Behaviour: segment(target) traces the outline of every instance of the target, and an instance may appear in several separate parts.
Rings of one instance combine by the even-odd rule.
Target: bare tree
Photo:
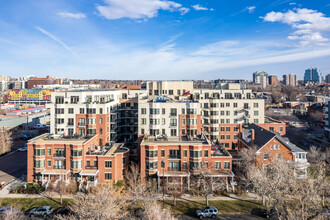
[[[277,103],[276,104],[280,102],[282,99],[283,95],[284,94],[280,92],[275,90],[272,90],[271,96],[272,98],[273,103]]]
[[[2,154],[10,151],[12,146],[12,141],[11,136],[12,136],[11,132],[7,131],[3,128],[0,132],[0,154]]]
[[[3,213],[2,213],[0,217],[1,217],[2,220],[15,220],[19,219],[21,220],[28,219],[24,216],[24,212],[18,207],[11,206],[10,208]]]
[[[76,198],[73,203],[68,206],[73,211],[74,215],[71,219],[118,219],[124,217],[127,213],[127,197],[123,193],[121,188],[115,188],[110,185],[102,185],[100,184],[95,187],[91,189],[89,193],[81,195]]]
[[[162,210],[160,204],[155,201],[151,201],[153,202],[148,202],[145,204],[143,218],[141,219],[152,220],[173,220],[174,218],[170,213],[168,210]]]
[[[322,122],[324,118],[324,114],[320,111],[315,111],[317,112],[310,113],[310,115],[311,119],[315,122]]]
[[[166,184],[166,193],[172,197],[173,199],[173,203],[175,207],[176,205],[176,200],[183,194],[183,190],[181,182],[177,179],[175,179]]]
[[[266,169],[260,166],[251,166],[247,174],[249,180],[258,195],[266,199],[263,201],[268,208],[273,208],[276,212],[279,219],[307,219],[316,215],[324,210],[324,206],[320,202],[322,197],[329,189],[329,184],[326,178],[324,171],[320,170],[320,172],[315,173],[314,176],[309,175],[303,179],[295,177],[293,167],[288,162],[281,159],[275,159],[269,164]]]
[[[318,148],[315,146],[311,146],[309,152],[308,150],[307,158],[312,167],[317,167],[322,166],[327,157],[328,156],[326,152],[322,152],[320,148]]]
[[[125,176],[125,188],[131,200],[136,201],[141,201],[146,199],[147,198],[152,199],[155,197],[153,196],[152,195],[152,188],[148,182],[144,183],[142,181],[141,176],[140,169],[138,164],[132,164],[129,169]]]
[[[50,184],[47,189],[44,193],[44,195],[46,195],[50,197],[52,197],[52,194],[58,194],[60,197],[60,202],[62,205],[63,201],[63,195],[68,194],[72,194],[76,191],[77,187],[75,182],[71,181],[68,184],[67,182],[63,180],[59,180],[59,181],[53,184]]]

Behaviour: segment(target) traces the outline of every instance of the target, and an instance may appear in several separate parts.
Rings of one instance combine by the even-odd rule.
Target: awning
[[[48,175],[66,175],[71,172],[69,171],[71,170],[55,170],[57,169],[51,170],[46,170],[46,169],[42,171],[41,174]]]
[[[80,176],[96,176],[99,172],[99,170],[81,170],[83,171],[79,172]]]

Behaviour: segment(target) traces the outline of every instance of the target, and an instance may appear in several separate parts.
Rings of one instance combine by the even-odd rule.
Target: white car
[[[22,151],[27,151],[28,147],[27,149],[27,146],[25,146],[20,148],[16,151],[24,152]]]
[[[197,217],[201,218],[199,219],[206,218],[210,218],[210,217],[215,219],[216,218],[218,214],[218,210],[213,206],[208,206],[210,207],[206,207],[202,210],[198,210],[196,211]]]

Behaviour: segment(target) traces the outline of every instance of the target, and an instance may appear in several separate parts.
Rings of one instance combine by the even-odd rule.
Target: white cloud
[[[247,8],[247,9],[249,13],[253,13],[256,7],[254,6],[250,6],[248,7]]]
[[[198,11],[201,10],[210,10],[206,7],[204,7],[199,4],[195,4],[197,5],[192,5],[193,8]]]
[[[292,2],[290,3],[288,4],[290,5],[296,5],[298,3]]]
[[[44,29],[38,26],[35,27],[35,28],[42,33],[58,43],[62,46],[67,50],[73,53],[74,54],[75,54],[73,50],[66,44],[58,38],[50,33]]]
[[[190,10],[181,6],[182,5],[173,1],[161,0],[104,0],[104,5],[97,5],[96,7],[100,15],[106,18],[111,20],[116,19],[126,18],[135,19],[145,19],[152,18],[157,16],[159,10],[175,11],[179,11],[182,15],[188,12]]]
[[[179,7],[180,14],[183,15],[189,12],[190,10],[190,9],[185,7],[181,7],[180,9]]]
[[[262,17],[264,21],[275,22],[281,22],[290,25],[294,29],[296,29],[296,31],[292,33],[288,38],[292,40],[300,40],[301,45],[307,45],[311,43],[318,43],[327,41],[329,40],[325,37],[323,35],[330,31],[330,17],[326,17],[323,13],[319,12],[316,10],[312,10],[304,8],[296,8],[283,13],[281,12],[273,12],[267,13],[265,17]]]
[[[86,15],[80,12],[76,13],[64,12],[58,12],[60,13],[56,13],[60,16],[66,18],[76,18],[74,19],[86,18]]]

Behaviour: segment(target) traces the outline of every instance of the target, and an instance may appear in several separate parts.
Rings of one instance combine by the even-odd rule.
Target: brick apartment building
[[[140,152],[141,174],[142,179],[152,179],[157,180],[158,189],[162,183],[163,185],[162,178],[166,178],[165,183],[175,179],[179,180],[188,192],[191,185],[191,177],[198,174],[199,170],[203,167],[209,170],[209,176],[212,181],[220,178],[225,184],[228,192],[229,187],[233,188],[235,184],[234,177],[232,170],[232,157],[226,149],[219,145],[212,144],[210,140],[203,133],[193,138],[190,136],[183,136],[167,137],[166,135],[154,136],[144,136],[140,145]]]
[[[98,134],[91,136],[65,136],[45,134],[32,139],[28,143],[28,147],[27,182],[38,182],[47,187],[49,183],[53,183],[60,179],[67,181],[72,180],[80,182],[79,189],[83,188],[88,189],[88,187],[96,185],[98,183],[105,183],[110,182],[114,183],[123,178],[123,171],[126,170],[129,162],[129,149],[125,148],[122,144],[116,144],[104,146],[99,145],[99,138]]]
[[[47,76],[46,78],[36,78],[36,77],[28,79],[27,84],[27,88],[30,89],[34,88],[35,85],[47,85],[56,84],[56,79],[55,79],[51,77]]]

